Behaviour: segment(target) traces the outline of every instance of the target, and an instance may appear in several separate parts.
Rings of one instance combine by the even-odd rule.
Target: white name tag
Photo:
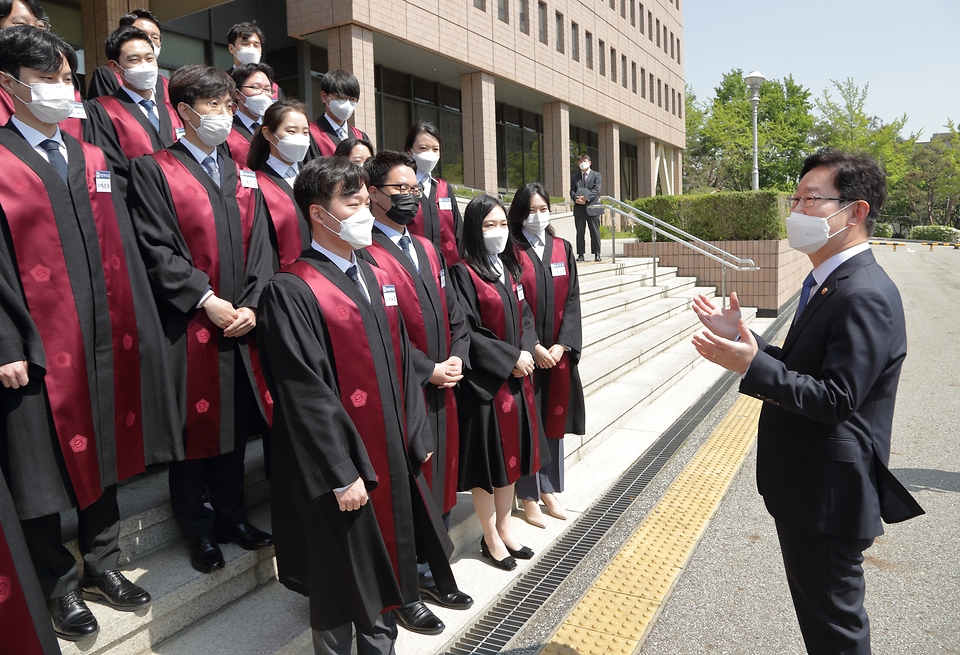
[[[567,274],[566,268],[564,262],[556,262],[551,264],[551,271],[553,277],[566,276]]]
[[[383,297],[385,306],[389,307],[398,305],[397,297],[395,289],[395,285],[385,285],[382,287],[383,291]]]
[[[445,270],[441,268],[439,275],[440,288],[442,289],[445,288]]]
[[[86,112],[82,102],[76,101],[73,106],[68,118],[84,119],[88,118]]]
[[[112,191],[111,180],[111,173],[108,171],[95,171],[96,191],[100,193],[109,193]]]
[[[246,188],[258,189],[259,187],[257,178],[255,172],[248,170],[240,170],[239,173],[242,186]]]
[[[519,302],[524,300],[524,296],[523,285],[518,283],[517,288],[517,294]]]
[[[451,198],[447,197],[448,198],[439,198],[438,201],[439,209],[445,211],[452,211],[452,202]]]
[[[185,128],[181,127],[176,127],[175,130],[175,135],[177,140],[179,140],[184,137],[185,133]]]

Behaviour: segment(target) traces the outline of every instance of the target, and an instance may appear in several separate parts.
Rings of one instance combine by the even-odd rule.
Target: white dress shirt
[[[431,186],[434,182],[432,176],[428,173],[423,173],[418,170],[416,175],[418,182],[422,188],[422,192],[423,194],[422,199],[429,199],[431,191]]]
[[[324,113],[324,116],[330,125],[334,128],[334,132],[339,135],[342,140],[350,136],[350,132],[345,121],[341,124],[336,123],[327,113]]]
[[[413,240],[408,231],[404,227],[404,232],[400,232],[383,224],[375,220],[374,225],[389,238],[399,248],[403,251],[403,248],[399,245],[399,241],[403,236],[407,236],[411,240],[410,254],[416,269],[419,271],[420,267],[418,256],[415,248],[413,245]]]
[[[530,233],[526,228],[522,228],[522,232],[524,236],[532,246],[538,257],[542,261],[545,248],[546,231],[544,230],[537,234]]]
[[[14,115],[10,118],[14,125],[20,132],[32,148],[43,157],[43,159],[49,163],[49,157],[47,152],[40,144],[49,138],[58,143],[61,154],[69,166],[69,161],[66,147],[63,141],[62,135],[58,125],[55,133],[52,137],[48,137],[35,129],[27,125],[21,121]]]
[[[338,266],[342,272],[346,273],[347,269],[353,266],[357,266],[358,276],[366,298],[369,303],[370,295],[364,277],[359,266],[354,252],[351,252],[351,258],[348,260],[326,249],[313,239],[311,244],[312,248],[325,256]]]
[[[131,99],[138,107],[144,115],[149,119],[151,115],[147,108],[140,104],[143,100],[150,100],[155,103],[152,110],[154,119],[155,117],[159,122],[158,105],[156,101],[155,94],[153,90],[150,91],[150,96],[146,99],[134,91],[123,85],[122,84],[121,89],[128,94]]]
[[[288,164],[271,154],[269,155],[266,163],[282,178],[289,184],[292,189],[294,185],[296,177],[299,171],[298,163]]]
[[[832,272],[834,272],[841,264],[855,256],[869,249],[871,245],[867,242],[852,246],[847,249],[835,254],[823,262],[813,270],[813,276],[816,282],[815,286],[811,288],[809,297],[812,298],[815,293]]]
[[[237,111],[234,115],[239,118],[241,122],[251,133],[255,133],[256,130],[252,127],[254,122],[260,123],[262,117],[257,119],[251,118],[241,111]]]

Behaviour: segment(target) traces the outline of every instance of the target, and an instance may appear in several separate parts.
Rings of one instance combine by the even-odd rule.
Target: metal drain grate
[[[504,596],[446,651],[446,655],[497,655],[518,632],[628,509],[738,378],[736,374],[727,372],[639,458],[601,498],[597,500],[539,560],[531,569],[518,579]],[[789,305],[764,333],[764,338],[770,340],[793,315]]]

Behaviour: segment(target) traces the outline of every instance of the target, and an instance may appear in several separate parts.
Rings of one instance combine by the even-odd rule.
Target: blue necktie
[[[414,259],[411,249],[412,245],[410,237],[406,235],[402,235],[399,240],[399,245],[419,273],[419,267]]]
[[[365,288],[359,278],[358,269],[356,265],[351,265],[345,272],[359,290],[361,294],[367,301],[369,304],[369,299]]]
[[[220,180],[219,171],[216,162],[212,156],[208,156],[201,162],[204,169],[219,188],[220,185]]]
[[[139,102],[146,110],[147,116],[152,126],[159,132],[159,119],[155,112],[156,103],[153,100],[145,99]]]
[[[48,159],[49,163],[62,179],[65,185],[69,186],[68,181],[68,165],[61,152],[59,143],[51,139],[41,141],[40,146],[47,151]]]
[[[812,270],[804,280],[803,283],[797,310],[794,320],[796,322],[808,303],[811,290],[816,283]]]

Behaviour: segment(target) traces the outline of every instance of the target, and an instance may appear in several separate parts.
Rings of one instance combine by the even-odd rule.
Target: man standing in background
[[[578,158],[579,171],[574,173],[571,178],[571,185],[570,196],[574,203],[574,213],[577,235],[576,245],[577,253],[577,261],[584,261],[585,243],[585,228],[589,226],[591,245],[591,252],[597,262],[601,261],[600,250],[599,218],[603,211],[602,205],[595,204],[600,195],[602,183],[600,173],[591,169],[591,157],[586,154],[581,154]]]

